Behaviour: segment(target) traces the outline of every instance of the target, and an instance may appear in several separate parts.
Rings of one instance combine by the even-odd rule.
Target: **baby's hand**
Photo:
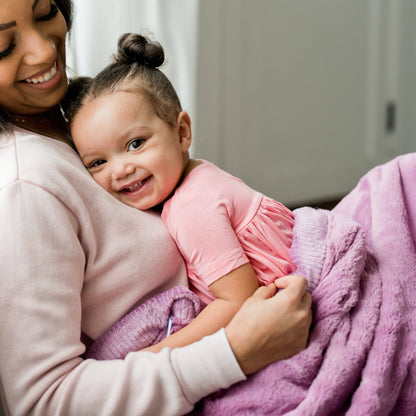
[[[244,304],[225,330],[232,349],[241,367],[245,374],[250,374],[263,368],[274,361],[288,358],[304,349],[307,344],[309,330],[312,318],[311,307],[311,297],[306,291],[308,282],[303,277],[292,275],[278,279],[274,284],[260,287]],[[276,294],[277,288],[282,289]]]

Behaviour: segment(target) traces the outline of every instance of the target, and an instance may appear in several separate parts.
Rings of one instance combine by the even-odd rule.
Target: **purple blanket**
[[[291,256],[298,268],[297,273],[307,276],[313,300],[314,318],[308,348],[290,359],[275,363],[241,383],[210,395],[197,404],[193,415],[389,415],[416,415],[416,256],[415,242],[416,230],[416,153],[400,157],[369,172],[352,192],[331,212],[304,207],[295,211],[296,218]],[[168,322],[173,322],[177,329],[198,313],[200,304],[192,293],[183,288],[174,288],[140,306],[95,343],[87,353],[88,357],[105,359],[122,358],[129,352],[147,346],[141,341],[156,342],[168,332]],[[176,308],[176,302],[185,302]],[[183,312],[187,317],[181,322]]]
[[[131,312],[118,322],[112,328],[93,343],[87,350],[84,355],[85,359],[90,358],[101,360],[122,359],[130,352],[139,350],[155,344],[164,339],[167,335],[175,332],[190,323],[198,314],[203,309],[203,305],[199,299],[195,294],[184,287],[175,287],[150,299]]]

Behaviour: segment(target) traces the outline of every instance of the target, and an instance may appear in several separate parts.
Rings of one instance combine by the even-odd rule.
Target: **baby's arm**
[[[259,286],[257,278],[253,269],[250,263],[246,263],[219,279],[209,286],[216,299],[207,306],[190,324],[156,344],[145,349],[146,351],[157,352],[166,347],[175,348],[185,346],[197,341],[207,335],[214,333],[221,328],[228,324],[244,302],[248,298],[252,295]]]

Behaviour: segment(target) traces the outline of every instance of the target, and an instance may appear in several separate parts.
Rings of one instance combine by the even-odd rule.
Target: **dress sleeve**
[[[232,224],[232,205],[226,196],[213,196],[211,192],[189,199],[184,203],[179,202],[169,207],[167,226],[176,242],[179,249],[187,264],[188,270],[192,274],[194,274],[208,286],[228,273],[249,261],[238,239]]]
[[[22,181],[17,181],[0,190],[0,316],[0,377],[5,410],[14,415],[74,415],[78,416],[103,415],[179,415],[190,411],[197,400],[219,388],[228,386],[244,378],[222,331],[182,349],[174,350],[165,349],[160,353],[133,352],[123,360],[105,361],[83,360],[81,356],[85,349],[81,341],[81,293],[84,277],[85,255],[79,240],[79,224],[74,214],[56,197],[38,186]],[[195,364],[202,359],[204,364]]]

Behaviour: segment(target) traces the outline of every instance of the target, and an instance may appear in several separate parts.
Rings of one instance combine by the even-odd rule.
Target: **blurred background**
[[[167,63],[162,69],[172,81],[193,122],[192,156],[210,160],[255,188],[293,208],[300,205],[330,206],[355,186],[360,177],[372,167],[403,153],[416,151],[416,2],[412,0],[114,0],[75,0],[75,21],[68,52],[68,63],[74,75],[95,75],[110,59],[120,34],[131,31],[146,34],[159,41],[165,49]]]

